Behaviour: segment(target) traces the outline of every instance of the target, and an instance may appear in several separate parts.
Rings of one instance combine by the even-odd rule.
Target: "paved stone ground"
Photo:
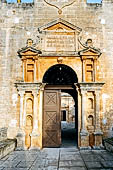
[[[79,151],[76,147],[74,148],[46,148],[42,150],[38,150],[20,151],[15,151],[11,153],[7,156],[0,160],[0,170],[98,170],[96,169],[105,170],[113,170],[113,153],[110,153],[105,150],[89,150],[91,151],[85,150],[83,150]]]

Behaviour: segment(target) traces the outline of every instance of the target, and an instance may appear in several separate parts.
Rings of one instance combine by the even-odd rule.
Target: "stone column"
[[[95,146],[93,147],[98,147],[102,146],[102,136],[103,134],[100,127],[100,91],[98,90],[99,91],[95,91],[95,133],[94,131],[95,138]]]
[[[24,102],[23,115],[23,128],[25,126],[26,118],[26,96],[24,96]]]
[[[38,147],[37,144],[37,137],[40,136],[38,130],[38,91],[34,91],[33,94],[34,98],[33,113],[33,129],[31,135],[30,133],[31,139],[31,147],[29,148],[33,148]]]
[[[95,131],[101,131],[100,126],[100,91],[96,91],[95,94]]]
[[[93,70],[93,81],[96,82],[96,61],[98,60],[94,59],[94,63]]]
[[[39,101],[40,99],[39,108],[39,119],[40,123],[39,130],[40,135],[40,139],[39,144],[41,149],[42,148],[42,144],[43,140],[42,142],[43,138],[42,140],[43,125],[43,118],[42,120],[43,114],[43,104],[44,92],[44,88],[46,84],[44,83],[43,83],[40,88],[40,97]]]
[[[20,116],[19,125],[20,129],[21,129],[23,125],[22,121],[23,123],[23,118],[24,104],[24,91],[20,92],[19,91],[20,97]]]
[[[86,112],[85,108],[86,104],[86,91],[81,91],[81,117],[82,115],[81,122],[81,132],[86,132],[86,124],[85,126],[86,120]]]
[[[35,59],[34,66],[34,82],[36,82],[36,61]]]
[[[17,136],[17,150],[24,150],[25,148],[25,133],[23,129],[23,119],[24,105],[24,93],[26,92],[22,91],[19,91],[20,99],[20,110],[19,125],[19,130]]]
[[[34,100],[33,113],[33,132],[37,130],[38,128],[38,92],[33,92]]]
[[[85,82],[85,61],[87,61],[83,59],[82,62],[82,81]]]
[[[83,90],[81,92],[81,130],[80,135],[81,139],[80,143],[81,143],[80,149],[83,148],[88,148],[89,146],[89,135],[86,128],[86,92],[87,91]]]

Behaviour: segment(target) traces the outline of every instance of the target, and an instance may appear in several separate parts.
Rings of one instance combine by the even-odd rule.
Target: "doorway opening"
[[[62,110],[61,113],[61,121],[66,121],[66,110]]]
[[[43,143],[43,147],[73,147],[77,146],[78,138],[78,96],[77,91],[74,84],[78,82],[78,79],[76,74],[72,68],[66,65],[62,64],[58,64],[49,68],[45,73],[43,79],[43,83],[48,83],[45,87],[44,94],[44,101],[43,122],[43,134],[42,138]]]
[[[77,145],[77,126],[75,126],[77,122],[75,115],[76,114],[75,111],[75,101],[72,96],[68,93],[64,92],[61,92],[61,147],[73,147]]]

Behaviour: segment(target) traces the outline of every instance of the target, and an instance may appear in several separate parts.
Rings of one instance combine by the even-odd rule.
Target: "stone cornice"
[[[20,82],[16,82],[15,85],[18,91],[38,91],[40,88],[42,84],[41,82],[37,83],[30,83]]]
[[[78,87],[82,92],[82,90],[85,91],[100,91],[105,83],[103,82],[83,82],[79,83],[76,83],[75,86]]]

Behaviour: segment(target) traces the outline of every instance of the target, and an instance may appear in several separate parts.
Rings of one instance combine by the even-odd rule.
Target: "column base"
[[[30,147],[29,150],[41,150],[41,148],[39,147]]]
[[[100,146],[93,146],[93,149],[96,150],[104,150],[106,148],[102,145]]]
[[[31,138],[31,145],[30,149],[35,148],[40,148],[39,145],[39,140],[38,142],[40,134],[40,133],[36,131],[34,131],[30,134]]]
[[[85,130],[81,130],[80,134],[81,146],[79,147],[84,148],[88,148],[89,146],[89,133]]]
[[[81,136],[85,136],[89,135],[88,131],[86,129],[82,129],[80,133]]]
[[[98,148],[102,148],[103,144],[102,146],[102,138],[103,132],[99,130],[100,131],[96,131],[94,132],[95,142],[95,146],[93,147]]]
[[[17,141],[17,146],[16,150],[26,150],[25,143],[25,133],[23,129],[19,129],[19,130],[16,137]]]
[[[84,147],[80,146],[79,149],[82,150],[91,150],[91,147],[90,146],[86,147]]]

